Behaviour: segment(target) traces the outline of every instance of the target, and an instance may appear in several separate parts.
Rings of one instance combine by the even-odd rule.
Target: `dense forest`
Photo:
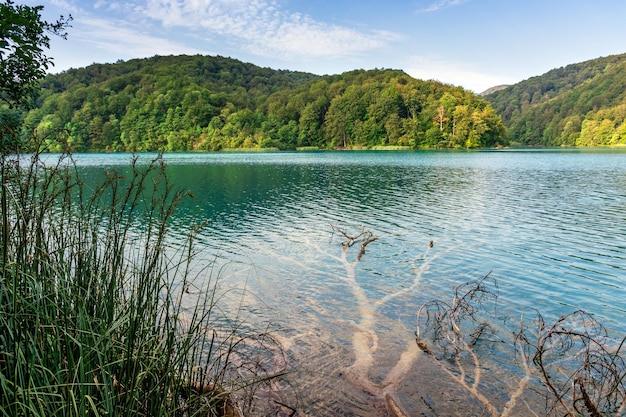
[[[552,146],[605,146],[626,144],[626,54],[600,58],[556,69],[513,85],[493,88],[480,97],[462,88],[438,82],[417,80],[397,69],[356,70],[337,75],[320,76],[309,73],[270,69],[219,56],[159,56],[107,64],[97,64],[44,77],[35,108],[18,115],[46,141],[49,151],[193,151],[235,149],[285,149],[308,148],[331,149],[370,149],[380,147],[422,149],[494,147],[509,145]],[[15,112],[4,107],[0,112]]]
[[[626,54],[600,58],[552,70],[543,75],[532,78],[484,96],[502,117],[512,144],[544,146],[605,146],[626,144]]]
[[[320,76],[306,73],[263,68],[228,58],[199,56],[158,56],[108,64],[97,64],[48,76],[41,83],[41,91],[34,109],[22,115],[26,126],[32,127],[41,138],[48,138],[48,150],[57,151],[67,148],[73,151],[194,151],[244,148],[295,149],[301,147],[328,149],[348,148],[353,149],[387,146],[414,148],[462,148],[507,146],[506,132],[500,116],[486,100],[461,88],[437,82],[416,80],[399,70],[356,70],[338,75]]]

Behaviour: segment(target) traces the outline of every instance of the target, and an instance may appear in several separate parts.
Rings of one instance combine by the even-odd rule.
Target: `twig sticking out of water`
[[[481,384],[481,358],[479,352],[480,345],[490,341],[487,336],[496,335],[497,329],[491,323],[496,323],[493,316],[488,323],[481,320],[479,313],[488,301],[496,299],[496,294],[490,287],[490,283],[497,288],[496,282],[487,276],[480,280],[467,283],[456,288],[451,304],[440,300],[431,301],[421,306],[417,314],[416,345],[438,364],[442,370],[480,402],[490,416],[511,416],[519,399],[524,393],[532,378],[537,378],[546,390],[546,415],[577,417],[583,416],[596,417],[626,414],[626,359],[623,352],[626,336],[616,347],[603,326],[590,315],[580,310],[563,316],[551,324],[546,323],[538,312],[531,322],[522,317],[519,331],[507,342],[514,346],[520,359],[521,370],[519,382],[507,395],[509,399],[502,411],[498,409],[496,403],[487,397]],[[498,338],[507,336],[498,333]]]
[[[365,252],[365,249],[368,244],[377,240],[379,238],[371,232],[361,225],[361,230],[358,234],[354,235],[350,235],[345,231],[337,226],[331,225],[332,229],[337,232],[346,238],[346,240],[343,245],[343,252],[347,251],[353,244],[360,241],[360,250],[356,258],[356,261],[360,261]]]
[[[597,417],[609,415],[622,416],[626,414],[626,358],[623,351],[626,336],[616,345],[605,329],[591,314],[578,310],[562,316],[552,324],[547,324],[538,312],[530,324],[523,321],[517,336],[519,342],[524,348],[536,369],[545,387],[549,406],[548,412],[553,415],[574,417],[583,416]]]
[[[346,231],[335,225],[330,225],[333,230],[338,233],[342,235],[346,240],[343,245],[345,251],[346,250],[358,241],[362,241],[362,247],[367,245],[368,243],[377,239],[377,237],[370,231],[363,226],[361,226],[360,232],[355,235],[349,235]]]
[[[365,252],[365,247],[370,243],[378,239],[377,238],[377,237],[373,235],[370,235],[362,241],[360,248],[359,254],[357,256],[357,261],[360,261],[362,257]]]

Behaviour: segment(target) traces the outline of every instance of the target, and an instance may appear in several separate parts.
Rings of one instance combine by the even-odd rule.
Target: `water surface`
[[[165,154],[170,176],[178,187],[189,189],[195,198],[186,201],[175,217],[176,229],[182,239],[193,225],[200,224],[198,266],[216,265],[225,288],[246,288],[244,314],[252,323],[269,323],[281,337],[290,356],[310,372],[298,375],[301,386],[301,413],[315,415],[376,415],[382,411],[367,398],[383,384],[396,384],[400,399],[415,413],[446,401],[420,395],[418,386],[432,384],[437,372],[412,361],[406,366],[398,366],[402,352],[412,354],[417,308],[432,298],[450,298],[454,286],[489,275],[498,281],[501,314],[517,318],[524,310],[537,309],[550,320],[579,308],[591,313],[617,336],[626,334],[626,151],[533,151],[437,152],[358,152]],[[106,168],[127,166],[131,157],[126,154],[77,155],[77,161],[89,176],[97,177]],[[354,234],[365,228],[377,236],[357,263],[358,248],[351,248],[342,259],[342,244],[345,240],[332,226]],[[140,160],[147,161],[155,155],[141,155]],[[443,404],[437,413],[446,415]]]

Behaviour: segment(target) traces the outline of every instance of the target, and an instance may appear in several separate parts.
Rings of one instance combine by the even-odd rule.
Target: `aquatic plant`
[[[145,162],[134,156],[124,171],[109,171],[102,182],[87,186],[70,154],[44,156],[36,150],[30,155],[5,155],[2,159],[0,270],[0,416],[74,416],[97,415],[178,416],[240,416],[255,409],[252,392],[280,377],[282,370],[266,365],[280,355],[280,348],[268,333],[249,331],[235,312],[221,310],[219,284],[209,265],[191,268],[196,251],[192,226],[185,240],[172,236],[171,218],[180,201],[191,196],[171,186],[162,157]]]

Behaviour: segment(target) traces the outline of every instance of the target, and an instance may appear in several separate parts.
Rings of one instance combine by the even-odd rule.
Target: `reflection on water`
[[[206,224],[199,234],[198,269],[215,261],[225,288],[246,288],[245,313],[248,320],[261,324],[270,322],[298,365],[297,388],[300,399],[299,412],[305,415],[384,415],[386,387],[391,386],[409,413],[419,415],[480,415],[480,404],[466,404],[463,412],[455,410],[451,397],[462,394],[458,387],[447,386],[437,369],[418,359],[414,347],[415,312],[421,303],[437,297],[448,297],[453,286],[489,274],[500,282],[501,313],[517,317],[524,309],[537,308],[549,319],[578,308],[591,312],[614,333],[624,335],[626,306],[626,153],[620,152],[505,152],[327,153],[225,154],[174,154],[165,156],[173,183],[192,192],[194,198],[186,201],[174,220],[182,238],[193,225]],[[362,225],[377,236],[359,262],[354,262],[355,247],[342,258],[343,237],[330,226],[336,225],[355,233]],[[99,177],[105,167],[122,167],[130,162],[130,155],[79,155],[77,161],[88,177]]]

